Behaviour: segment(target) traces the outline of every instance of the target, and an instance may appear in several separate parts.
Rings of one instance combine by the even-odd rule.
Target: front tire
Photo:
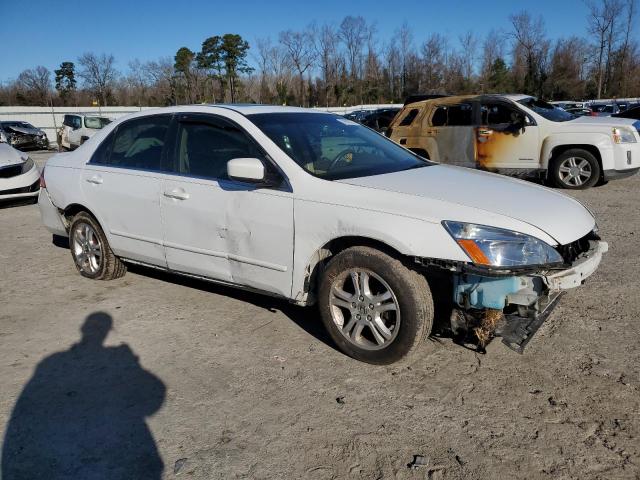
[[[319,306],[323,322],[333,340],[342,352],[358,360],[374,364],[391,364],[411,354],[431,332],[433,321],[433,302],[427,280],[417,272],[408,268],[400,261],[371,247],[351,247],[334,256],[328,264],[321,280],[319,292]]]
[[[86,212],[80,212],[73,219],[69,231],[69,244],[72,257],[75,265],[81,275],[96,280],[112,280],[123,276],[126,272],[126,265],[112,252],[104,232],[95,218]]]
[[[552,182],[556,187],[575,190],[593,187],[599,180],[601,176],[601,169],[598,160],[591,152],[581,149],[571,149],[564,152],[554,159],[551,166],[550,171]]]

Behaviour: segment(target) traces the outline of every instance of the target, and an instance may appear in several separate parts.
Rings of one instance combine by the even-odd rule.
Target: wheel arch
[[[323,269],[329,259],[341,252],[349,248],[359,246],[364,246],[374,248],[392,257],[402,261],[406,260],[407,256],[401,253],[398,249],[383,241],[375,238],[365,236],[353,235],[345,235],[332,238],[314,252],[308,261],[305,270],[305,275],[302,295],[307,299],[302,302],[306,304],[311,304],[315,303],[319,279]]]
[[[99,219],[90,209],[85,206],[78,203],[72,203],[66,207],[62,210],[63,216],[65,220],[67,229],[68,229],[74,216],[81,212],[85,212],[92,216],[97,222],[101,224]]]
[[[549,171],[553,162],[562,154],[569,150],[575,149],[584,150],[592,154],[596,159],[600,168],[600,178],[602,178],[604,170],[603,166],[602,155],[598,146],[591,144],[568,144],[558,145],[552,148],[550,154],[549,161],[547,167],[547,175],[549,175]]]

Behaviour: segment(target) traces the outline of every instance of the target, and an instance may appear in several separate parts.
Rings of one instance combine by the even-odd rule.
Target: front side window
[[[161,159],[167,133],[171,119],[171,115],[157,115],[159,116],[143,117],[128,121],[118,126],[114,134],[110,135],[96,151],[92,159],[92,163],[99,163],[111,166],[148,170],[162,170]],[[97,155],[112,136],[110,147],[110,152]]]
[[[110,123],[110,121],[108,118],[100,117],[85,117],[84,122],[86,128],[95,129],[100,129]]]
[[[237,158],[263,158],[262,154],[253,141],[239,128],[229,123],[222,121],[218,121],[202,123],[187,121],[180,123],[178,134],[177,151],[177,163],[174,167],[179,173],[192,176],[215,179],[227,179],[227,161]]]
[[[329,180],[369,176],[428,166],[428,162],[370,129],[335,115],[320,113],[264,113],[248,115],[248,118],[259,128],[283,151],[308,173]]]
[[[481,121],[482,125],[495,126],[508,125],[517,120],[517,111],[507,105],[501,104],[483,104],[481,107]]]

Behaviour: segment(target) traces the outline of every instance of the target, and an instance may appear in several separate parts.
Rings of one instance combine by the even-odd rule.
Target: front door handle
[[[93,175],[92,177],[86,179],[86,180],[88,183],[97,184],[102,184],[103,182],[103,180],[101,176],[97,175]]]
[[[172,190],[163,192],[165,197],[176,199],[179,200],[186,200],[191,196],[181,188],[177,188]]]
[[[407,139],[405,138],[401,138],[399,142],[401,145],[405,145],[407,141]]]
[[[483,136],[490,136],[493,132],[493,130],[489,129],[479,129],[478,131],[478,135]]]

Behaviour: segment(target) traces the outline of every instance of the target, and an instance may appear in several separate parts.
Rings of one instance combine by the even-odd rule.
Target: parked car
[[[385,133],[396,114],[402,109],[390,107],[392,108],[384,108],[368,110],[358,110],[345,115],[345,118],[355,121],[381,133]]]
[[[584,102],[562,101],[551,101],[553,102],[548,102],[551,104],[566,111],[570,109],[581,109],[585,108],[585,104]]]
[[[39,172],[32,159],[20,151],[5,143],[0,143],[0,201],[23,199],[37,199],[39,190]]]
[[[632,107],[622,112],[615,114],[612,115],[612,117],[621,118],[625,118],[637,120],[640,120],[640,106],[632,106]]]
[[[111,122],[109,118],[90,115],[74,114],[65,114],[62,126],[58,133],[58,143],[59,149],[66,149],[71,150],[77,148],[98,131]]]
[[[136,113],[113,122],[87,141],[81,149],[53,156],[44,167],[39,205],[44,223],[52,233],[69,237],[71,256],[81,276],[106,281],[125,275],[127,263],[141,264],[276,296],[301,305],[318,304],[324,324],[340,350],[365,362],[389,364],[414,351],[432,329],[434,310],[428,279],[437,279],[455,305],[455,332],[485,331],[487,316],[504,320],[498,332],[513,350],[521,351],[564,290],[578,286],[595,271],[608,245],[597,237],[595,218],[580,202],[546,188],[497,175],[429,162],[365,127],[337,115],[299,108],[244,105],[172,107]]]
[[[611,116],[614,114],[620,113],[621,110],[618,105],[614,103],[601,104],[593,103],[588,106],[592,112],[591,115],[594,116],[601,116],[606,117]]]
[[[0,138],[4,138],[7,143],[20,150],[37,149],[47,149],[49,146],[49,142],[45,132],[41,129],[35,127],[29,123],[24,121],[2,121],[0,124]]]
[[[568,108],[564,109],[566,112],[578,117],[581,116],[591,116],[592,112],[589,108]]]
[[[422,156],[442,163],[471,167],[523,178],[542,178],[559,187],[571,189],[580,189],[592,186],[599,182],[633,175],[640,169],[640,139],[631,119],[609,118],[577,117],[528,95],[469,95],[427,100],[406,105],[390,126],[390,138]]]

